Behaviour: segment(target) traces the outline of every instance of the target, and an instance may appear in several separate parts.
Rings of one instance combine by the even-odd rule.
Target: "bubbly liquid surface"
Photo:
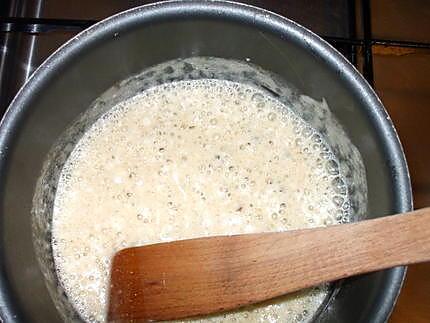
[[[336,162],[329,148],[317,133],[282,104],[256,88],[246,85],[222,80],[196,80],[171,83],[154,87],[112,109],[97,121],[83,136],[69,157],[60,176],[54,205],[53,226],[53,250],[58,276],[70,300],[85,321],[104,321],[111,259],[115,252],[125,247],[203,236],[288,230],[298,228],[321,226],[347,221],[349,210],[347,191]],[[202,318],[201,321],[224,322],[230,321],[253,322],[300,322],[310,320],[328,293],[326,285],[233,312]]]

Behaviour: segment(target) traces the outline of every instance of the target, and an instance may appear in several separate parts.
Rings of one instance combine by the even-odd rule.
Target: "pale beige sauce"
[[[116,251],[125,247],[203,236],[285,230],[326,225],[338,222],[348,205],[337,166],[329,149],[316,133],[279,102],[250,86],[221,80],[202,80],[172,83],[155,87],[114,108],[97,121],[78,143],[61,173],[54,206],[53,229],[53,250],[59,277],[71,302],[86,321],[103,321],[105,317],[107,290],[111,258]],[[309,320],[318,308],[327,294],[327,287],[321,287],[268,302],[262,305],[223,315],[213,316],[201,321],[284,322]]]

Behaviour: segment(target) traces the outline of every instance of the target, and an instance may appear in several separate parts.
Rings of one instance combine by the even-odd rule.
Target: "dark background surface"
[[[410,169],[414,195],[415,208],[430,206],[430,137],[426,131],[430,120],[430,0],[372,0],[290,0],[262,1],[240,1],[259,6],[281,14],[307,27],[326,39],[342,52],[365,76],[374,87],[392,118],[404,147]],[[4,112],[9,102],[25,81],[43,60],[63,43],[87,26],[116,12],[154,1],[120,0],[30,0],[12,1],[2,0],[0,6],[0,113]],[[430,264],[410,266],[405,285],[390,322],[430,322]]]

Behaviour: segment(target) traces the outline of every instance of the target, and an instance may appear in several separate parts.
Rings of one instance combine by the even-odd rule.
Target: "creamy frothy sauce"
[[[349,209],[347,190],[335,159],[330,149],[318,134],[280,102],[254,87],[229,81],[215,80],[195,80],[165,84],[151,88],[131,99],[116,106],[96,121],[80,140],[66,162],[59,179],[53,213],[53,251],[58,276],[71,302],[85,321],[103,322],[105,317],[111,259],[115,252],[126,247],[204,236],[289,230],[299,228],[329,225],[347,220]],[[246,322],[305,322],[310,320],[328,293],[326,285],[233,312],[200,319],[215,322],[239,321]]]

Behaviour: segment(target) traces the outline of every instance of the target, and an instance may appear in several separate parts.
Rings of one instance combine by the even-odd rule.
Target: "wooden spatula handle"
[[[165,320],[226,310],[261,301],[322,283],[358,274],[370,272],[395,266],[421,262],[430,260],[430,207],[409,213],[325,228],[309,229],[277,233],[268,233],[194,239],[127,249],[117,254],[114,260],[113,268],[119,265],[124,267],[127,271],[113,269],[110,309],[111,318],[120,318],[132,311],[134,318]],[[116,282],[127,284],[127,288],[116,286]],[[115,288],[122,288],[121,295],[117,295]]]

